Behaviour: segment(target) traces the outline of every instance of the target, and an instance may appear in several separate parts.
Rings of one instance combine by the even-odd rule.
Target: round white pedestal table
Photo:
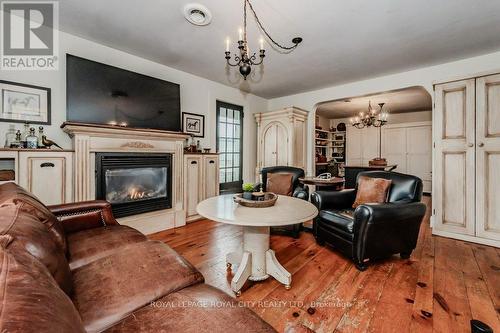
[[[291,285],[291,275],[277,260],[274,252],[270,247],[270,227],[298,224],[311,220],[318,214],[317,208],[308,201],[286,196],[279,196],[274,206],[265,208],[252,208],[242,206],[233,202],[233,193],[209,198],[199,203],[197,207],[198,214],[208,219],[227,224],[243,226],[243,240],[241,250],[226,254],[226,261],[229,267],[235,264],[239,264],[231,282],[231,287],[238,297],[241,293],[241,288],[247,280],[256,281],[266,280],[270,275],[290,289]]]

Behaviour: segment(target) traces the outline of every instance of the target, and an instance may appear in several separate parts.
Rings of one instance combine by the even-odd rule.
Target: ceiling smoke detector
[[[183,10],[184,16],[189,23],[199,26],[203,26],[207,25],[211,22],[212,16],[208,8],[200,4],[193,3],[185,5]]]

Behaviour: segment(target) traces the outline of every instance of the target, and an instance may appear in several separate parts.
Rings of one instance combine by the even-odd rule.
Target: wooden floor
[[[330,248],[317,246],[311,234],[304,232],[298,240],[284,236],[271,236],[271,246],[276,252],[278,260],[292,273],[292,289],[288,291],[273,278],[246,286],[240,299],[280,332],[293,325],[302,325],[319,332],[470,332],[470,318],[478,319],[489,324],[496,332],[500,332],[500,249],[435,236],[431,236],[428,213],[421,229],[417,247],[409,260],[402,260],[397,256],[372,266],[364,272],[360,272],[346,259]],[[238,248],[242,238],[242,228],[203,220],[172,231],[166,231],[151,236],[151,238],[164,241],[195,265],[204,275],[207,283],[217,287],[234,296],[230,289],[231,273],[226,271],[225,254]]]

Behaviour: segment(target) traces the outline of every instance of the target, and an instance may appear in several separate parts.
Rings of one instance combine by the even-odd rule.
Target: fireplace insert
[[[111,204],[113,212],[116,217],[121,217],[168,208],[172,207],[171,195],[172,189],[172,154],[145,153],[96,153],[96,199],[108,200]]]

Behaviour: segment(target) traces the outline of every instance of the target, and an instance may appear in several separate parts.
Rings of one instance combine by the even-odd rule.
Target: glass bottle
[[[27,122],[25,122],[24,125],[24,129],[22,133],[21,139],[20,143],[21,141],[22,146],[26,148],[26,139],[30,134],[30,124]]]
[[[196,145],[194,136],[191,136],[191,145],[190,143],[191,148],[191,152],[196,152]]]
[[[15,125],[10,123],[9,128],[6,134],[5,147],[6,148],[10,148],[12,143],[15,141],[16,137],[16,134]]]
[[[26,139],[26,148],[31,149],[36,149],[38,144],[38,139],[36,135],[35,134],[35,128],[30,128],[30,132]]]
[[[20,148],[22,147],[21,142],[21,137],[22,135],[20,130],[16,130],[18,131],[15,134],[15,139],[11,144],[11,148]]]
[[[200,140],[197,140],[196,145],[196,150],[197,152],[201,152],[201,149]]]
[[[37,144],[38,148],[43,148],[44,146],[42,141],[43,141],[44,130],[43,126],[39,126],[38,133],[38,140]]]

